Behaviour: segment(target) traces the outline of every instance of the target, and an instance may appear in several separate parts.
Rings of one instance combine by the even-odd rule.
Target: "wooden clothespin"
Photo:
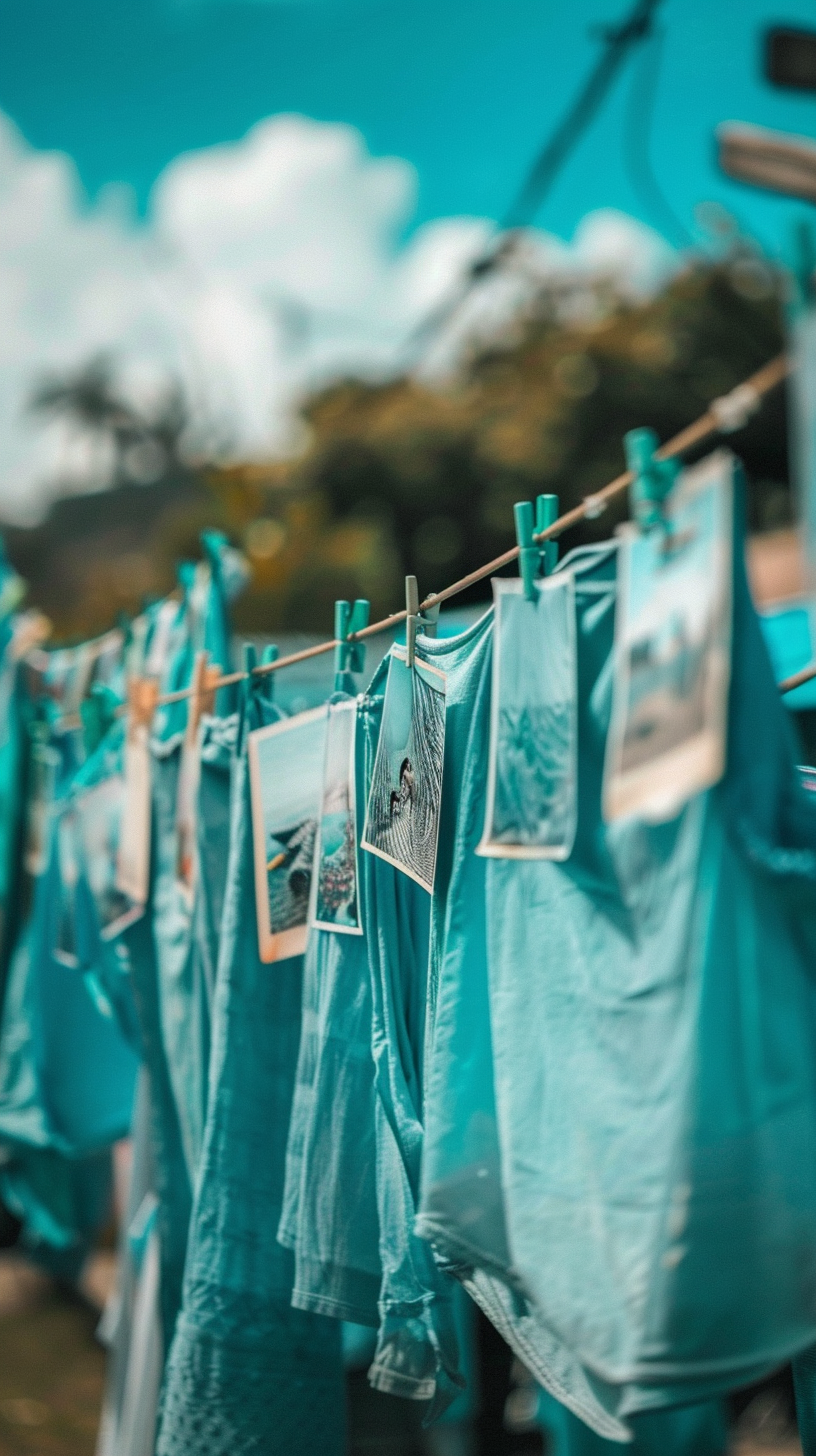
[[[216,685],[222,674],[220,666],[209,663],[207,651],[200,651],[195,656],[191,685],[192,692],[188,704],[187,728],[185,736],[188,742],[193,742],[196,738],[200,721],[203,715],[213,712],[214,706]]]
[[[41,646],[51,636],[52,626],[50,619],[37,609],[32,609],[18,614],[12,625],[12,639],[9,649],[11,660],[16,663]]]
[[[414,664],[417,632],[421,630],[427,637],[436,637],[440,607],[438,603],[420,612],[417,578],[412,575],[405,577],[406,603],[406,665],[412,668]]]
[[[361,673],[365,666],[365,643],[348,640],[350,635],[361,631],[368,626],[370,615],[370,602],[365,599],[356,599],[353,606],[346,600],[335,601],[334,628],[334,636],[338,644],[335,648],[335,692],[343,691],[345,686],[345,674],[350,673]]]
[[[157,678],[133,676],[128,680],[127,691],[128,727],[130,733],[142,728],[150,729],[157,705],[159,694],[159,684]]]

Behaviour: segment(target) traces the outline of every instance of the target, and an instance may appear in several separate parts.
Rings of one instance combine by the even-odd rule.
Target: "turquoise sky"
[[[597,48],[591,27],[617,19],[628,8],[624,0],[333,0],[232,0],[0,0],[0,103],[36,147],[63,149],[74,158],[90,195],[112,180],[131,183],[143,208],[157,174],[177,153],[240,137],[259,118],[285,110],[357,125],[373,153],[402,155],[416,166],[420,182],[419,221],[452,213],[500,217],[543,137],[556,121]],[[665,0],[660,19],[665,32],[652,137],[653,163],[675,211],[691,227],[695,202],[716,197],[775,248],[782,244],[790,205],[756,196],[720,179],[713,162],[712,129],[719,120],[734,118],[816,135],[816,99],[771,90],[760,77],[759,35],[769,21],[816,25],[814,0]],[[626,174],[623,143],[631,82],[643,62],[637,58],[562,177],[537,221],[566,237],[585,211],[600,206],[618,207],[667,230]]]

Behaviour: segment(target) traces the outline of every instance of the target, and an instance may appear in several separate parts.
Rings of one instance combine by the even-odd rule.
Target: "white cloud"
[[[193,408],[198,434],[192,446],[228,449],[254,458],[285,450],[291,438],[294,407],[305,389],[350,370],[377,378],[398,367],[417,325],[442,304],[492,233],[489,222],[470,218],[441,219],[404,237],[415,208],[416,174],[403,159],[371,159],[354,129],[287,116],[264,120],[240,142],[178,157],[157,180],[146,223],[134,221],[124,190],[111,190],[89,208],[69,157],[32,150],[0,113],[0,440],[0,517],[33,518],[72,475],[87,485],[89,468],[101,483],[108,464],[62,426],[44,425],[25,409],[34,385],[43,375],[77,367],[101,351],[116,355],[125,387],[138,399],[172,376],[180,379]],[[609,271],[637,292],[654,287],[675,259],[657,236],[622,214],[594,213],[583,220],[571,247],[543,235],[527,245],[525,267],[486,287],[456,329],[495,327],[511,313],[533,278]]]

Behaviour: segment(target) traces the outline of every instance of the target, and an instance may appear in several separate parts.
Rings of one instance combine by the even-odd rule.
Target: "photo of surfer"
[[[441,798],[445,732],[445,675],[417,658],[412,669],[407,666],[404,649],[393,648],[391,656],[379,739],[370,789],[362,845],[407,874],[429,892],[433,890]]]

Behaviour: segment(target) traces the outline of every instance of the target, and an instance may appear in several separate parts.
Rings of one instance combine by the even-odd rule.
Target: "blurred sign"
[[[725,123],[716,129],[719,165],[725,174],[735,180],[816,204],[816,145],[807,139],[740,123]]]
[[[816,31],[782,27],[774,27],[767,31],[765,38],[765,76],[775,86],[816,92]]]
[[[816,662],[816,598],[803,598],[788,602],[783,605],[760,614],[760,621],[774,672],[775,680],[779,682]],[[790,710],[816,709],[816,678],[785,695],[783,701]]]

